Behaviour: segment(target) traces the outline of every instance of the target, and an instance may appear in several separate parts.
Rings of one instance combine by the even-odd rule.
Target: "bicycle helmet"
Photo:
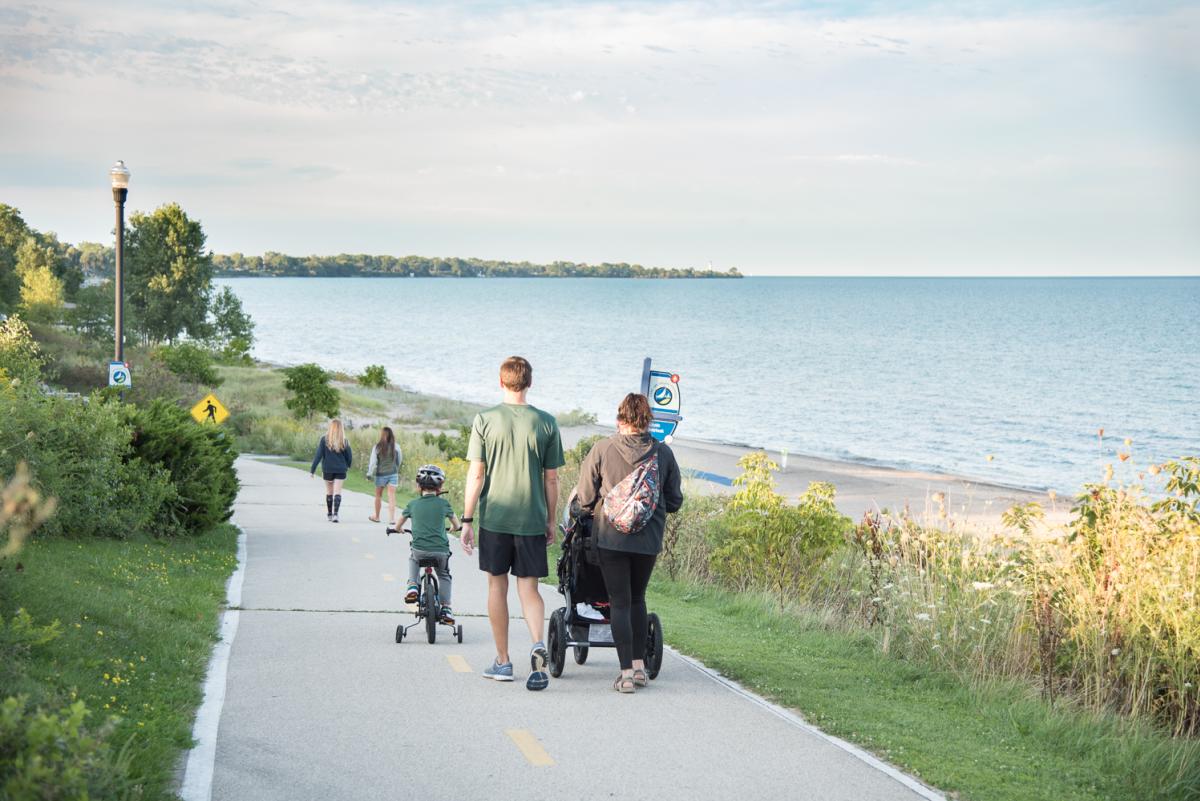
[[[427,464],[419,468],[416,475],[416,481],[419,487],[424,490],[440,490],[445,480],[445,473],[439,466],[432,464]]]

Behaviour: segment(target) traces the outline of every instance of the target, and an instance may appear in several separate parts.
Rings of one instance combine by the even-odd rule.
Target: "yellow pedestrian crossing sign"
[[[211,392],[191,409],[191,415],[200,423],[220,424],[229,417],[229,412]]]

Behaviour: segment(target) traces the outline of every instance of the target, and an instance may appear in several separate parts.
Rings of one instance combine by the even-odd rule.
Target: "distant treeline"
[[[219,276],[328,276],[468,277],[578,277],[669,278],[741,278],[741,274],[735,267],[723,272],[706,269],[668,269],[624,263],[604,263],[596,265],[561,261],[545,264],[488,260],[472,258],[441,258],[414,256],[399,257],[386,255],[344,254],[333,256],[292,256],[275,252],[268,252],[262,256],[248,256],[238,253],[213,255],[213,266]]]

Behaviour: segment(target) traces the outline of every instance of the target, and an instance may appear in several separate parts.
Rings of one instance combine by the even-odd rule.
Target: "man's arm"
[[[480,460],[472,460],[468,469],[464,497],[464,518],[470,518],[474,517],[483,486],[485,475],[485,463]],[[474,551],[474,522],[463,521],[460,540],[464,551],[468,556]]]
[[[547,545],[551,545],[555,542],[556,532],[556,518],[558,498],[558,485],[557,468],[544,470],[543,479],[547,510],[546,539]]]

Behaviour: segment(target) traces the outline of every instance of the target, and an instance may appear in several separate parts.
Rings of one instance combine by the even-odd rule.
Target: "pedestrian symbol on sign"
[[[191,409],[191,414],[196,421],[202,424],[211,424],[216,425],[220,424],[229,417],[229,412],[211,392]]]

